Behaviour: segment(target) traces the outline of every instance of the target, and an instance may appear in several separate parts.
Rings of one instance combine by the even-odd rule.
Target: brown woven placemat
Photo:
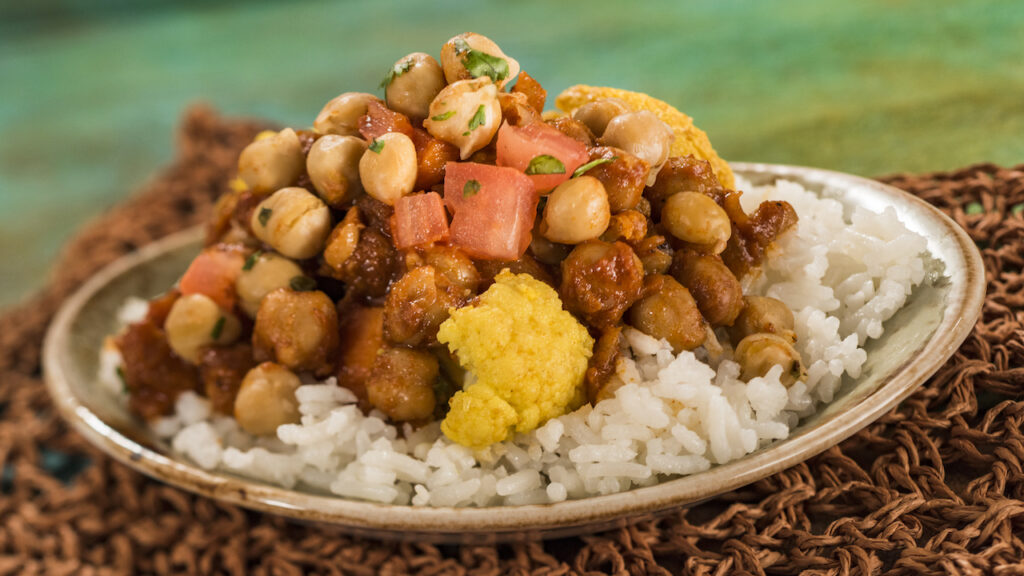
[[[103,456],[57,418],[41,381],[39,356],[43,331],[59,302],[101,265],[156,238],[201,221],[222,189],[240,148],[262,127],[257,123],[224,120],[205,108],[189,111],[181,129],[179,159],[135,196],[80,232],[65,250],[47,290],[0,318],[0,574],[244,573],[261,574],[646,574],[821,573],[1024,574],[1024,342],[1024,219],[1014,207],[1024,203],[1024,165],[1014,169],[979,164],[953,173],[895,176],[886,180],[935,204],[960,223],[983,249],[990,287],[983,318],[961,349],[930,381],[901,406],[849,440],[811,460],[710,503],[656,521],[597,535],[532,544],[474,547],[398,544],[353,538],[220,504],[152,481]]]

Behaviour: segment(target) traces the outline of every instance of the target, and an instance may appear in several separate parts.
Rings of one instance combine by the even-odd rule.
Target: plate
[[[383,505],[281,488],[226,473],[206,471],[170,451],[166,443],[158,440],[97,382],[98,350],[105,336],[116,330],[115,312],[128,296],[150,297],[164,292],[181,274],[201,247],[202,229],[193,229],[162,239],[124,257],[97,273],[63,304],[49,328],[44,346],[44,376],[55,404],[66,420],[92,443],[121,462],[156,479],[203,496],[302,521],[334,525],[352,534],[382,538],[437,542],[477,543],[566,536],[618,527],[703,501],[766,477],[809,458],[853,435],[904,400],[952,355],[974,327],[985,295],[984,269],[979,252],[967,234],[944,214],[920,199],[878,182],[836,172],[792,166],[738,163],[733,169],[756,185],[790,179],[819,194],[826,192],[850,208],[858,204],[878,213],[891,205],[909,228],[925,237],[932,264],[943,271],[938,280],[919,285],[903,309],[887,322],[885,336],[868,344],[868,360],[859,379],[846,381],[834,401],[800,423],[786,440],[778,441],[744,457],[697,474],[621,493],[544,505],[479,508],[439,508]]]

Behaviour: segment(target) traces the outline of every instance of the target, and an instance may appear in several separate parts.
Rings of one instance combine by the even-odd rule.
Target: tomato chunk
[[[498,131],[496,150],[497,154],[496,165],[512,167],[524,174],[534,158],[545,155],[555,157],[564,167],[564,171],[558,173],[529,175],[537,191],[541,193],[547,192],[568,179],[577,168],[589,160],[589,156],[586,146],[545,123],[538,122],[519,127],[504,123]]]
[[[179,282],[179,289],[182,295],[198,293],[210,298],[225,310],[232,310],[237,299],[235,288],[235,282],[245,263],[245,255],[237,246],[225,245],[217,245],[203,250],[193,261]]]
[[[515,260],[520,258],[529,246],[539,198],[530,179],[521,172],[511,168],[472,163],[449,162],[445,167],[444,200],[453,215],[450,231],[451,243],[461,248],[473,258],[495,260]]]
[[[392,224],[392,233],[396,248],[404,249],[419,245],[447,240],[449,236],[449,227],[444,205],[441,196],[435,192],[403,196],[395,203]]]

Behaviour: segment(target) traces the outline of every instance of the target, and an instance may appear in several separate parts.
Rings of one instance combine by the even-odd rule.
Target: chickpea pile
[[[151,304],[149,316],[119,337],[133,409],[148,417],[168,411],[181,389],[198,389],[251,434],[270,434],[280,425],[300,420],[294,392],[304,379],[332,377],[355,393],[364,409],[378,409],[394,421],[423,424],[441,416],[464,375],[455,358],[437,340],[438,329],[454,309],[471,304],[502,269],[529,274],[557,289],[563,304],[598,340],[585,383],[591,402],[607,396],[624,325],[667,340],[677,352],[728,340],[745,379],[761,376],[781,364],[786,385],[804,377],[791,312],[779,300],[743,295],[739,279],[756,268],[768,244],[796,222],[795,214],[786,203],[767,203],[749,216],[739,206],[739,193],[722,187],[706,161],[668,156],[675,133],[653,113],[612,97],[584,104],[570,115],[544,117],[545,90],[489,38],[468,32],[448,40],[437,59],[420,51],[400,59],[387,71],[382,97],[351,91],[328,101],[308,129],[264,132],[241,152],[233,188],[220,199],[209,227],[207,246],[176,288]],[[512,171],[518,154],[542,141],[555,142],[551,152],[527,155],[513,182],[533,178],[524,197],[527,221],[512,219],[529,236],[515,258],[491,257],[465,242],[508,250],[508,237],[492,232],[509,222],[470,222],[459,237],[452,212],[472,203],[482,184],[470,179],[452,200],[444,169],[456,162]],[[525,140],[505,150],[500,143],[506,131]],[[510,192],[487,200],[501,210]]]

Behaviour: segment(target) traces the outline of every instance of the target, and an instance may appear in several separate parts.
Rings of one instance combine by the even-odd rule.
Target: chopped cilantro
[[[484,76],[491,78],[496,83],[508,77],[509,73],[509,66],[507,60],[472,48],[463,38],[457,38],[454,42],[457,55],[462,55],[463,65],[473,78]]]
[[[463,197],[468,198],[473,196],[477,194],[480,190],[481,186],[478,180],[472,179],[466,182],[463,188]]]
[[[272,209],[265,207],[260,209],[258,216],[258,221],[261,226],[266,226],[272,214]]]
[[[122,366],[116,366],[116,373],[121,382],[122,386],[122,393],[128,393],[127,380]]]
[[[456,51],[456,55],[461,55],[469,52],[471,49],[470,47],[464,38],[459,37],[454,39],[454,44]]]
[[[450,110],[441,114],[431,117],[431,120],[436,121],[443,121],[448,119],[455,115],[455,110]]]
[[[227,319],[223,316],[220,316],[211,331],[211,338],[215,341],[219,339],[223,331],[224,325]]]
[[[1011,209],[1011,213],[1014,215],[1020,215],[1023,211],[1024,213],[1024,203],[1014,205]]]
[[[411,59],[406,59],[395,64],[388,72],[380,85],[380,89],[386,89],[395,78],[402,75],[410,69],[413,63]]]
[[[242,269],[244,271],[248,271],[252,269],[256,263],[263,253],[261,250],[257,250],[249,256],[246,260]]]
[[[978,202],[971,202],[966,206],[965,213],[969,215],[975,215],[982,214],[985,212],[984,208],[982,204]]]
[[[581,166],[575,170],[571,177],[574,178],[581,176],[593,168],[599,165],[615,161],[619,157],[614,157],[610,158],[601,158],[593,160]]]
[[[480,105],[474,114],[470,121],[468,126],[470,131],[474,130],[479,127],[486,123],[486,111],[484,105]]]
[[[305,291],[311,291],[316,289],[317,285],[315,280],[307,276],[301,275],[291,278],[289,285],[292,290],[300,292]]]
[[[368,147],[369,150],[375,153],[379,154],[383,150],[385,143],[379,140],[375,139]]]
[[[539,155],[532,159],[524,172],[529,175],[565,174],[566,170],[564,165],[560,160],[553,156],[549,155]]]

